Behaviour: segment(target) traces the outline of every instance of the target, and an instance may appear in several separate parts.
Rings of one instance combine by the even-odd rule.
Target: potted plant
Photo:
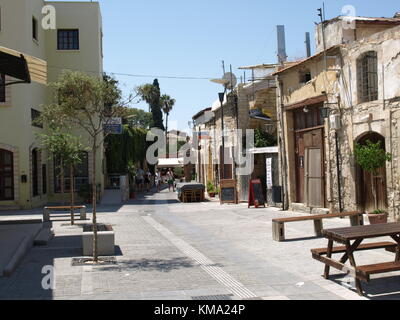
[[[378,209],[378,200],[376,186],[376,179],[375,179],[378,174],[379,169],[383,168],[387,162],[392,161],[392,155],[384,150],[381,145],[381,141],[374,143],[369,140],[367,140],[365,145],[357,144],[355,148],[355,157],[356,161],[364,171],[370,172],[372,192],[374,198],[375,210],[372,214],[368,214],[369,219],[371,224],[382,223],[387,223],[388,214],[382,210]]]
[[[373,212],[369,214],[368,215],[368,219],[369,217],[370,224],[380,224],[387,223],[388,221],[388,213],[382,210],[378,209]]]
[[[215,191],[216,195],[220,196],[219,195],[221,190],[220,191],[220,187],[216,187]]]
[[[212,198],[214,198],[216,193],[215,187],[213,183],[209,181],[207,184],[207,189],[208,195]]]

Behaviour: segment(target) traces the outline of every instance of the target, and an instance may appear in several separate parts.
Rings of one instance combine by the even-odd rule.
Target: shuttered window
[[[373,101],[378,100],[378,73],[377,52],[371,51],[362,55],[358,60],[357,65],[358,81],[358,85],[359,99],[361,103]]]

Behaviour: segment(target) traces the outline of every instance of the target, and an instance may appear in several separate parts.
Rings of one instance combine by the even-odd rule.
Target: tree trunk
[[[64,166],[63,161],[61,158],[60,163],[61,176],[60,181],[61,179],[60,183],[61,201],[62,205],[65,205],[64,192],[65,194],[64,185],[65,181],[64,176]]]
[[[168,119],[169,113],[166,113],[166,151],[167,155],[166,158],[169,158],[169,144],[168,129]]]
[[[378,210],[378,202],[376,188],[377,190],[376,186],[376,182],[375,175],[372,171],[371,174],[371,178],[372,182],[371,184],[373,196],[374,198],[375,210]]]
[[[97,219],[96,210],[97,200],[96,173],[96,158],[97,144],[97,140],[95,136],[93,142],[93,147],[92,154],[93,152],[92,167],[92,202],[93,210],[92,208],[93,222],[93,259],[94,263],[98,263],[98,244],[97,239],[98,241],[97,232]]]
[[[75,203],[74,194],[75,190],[74,185],[74,167],[71,163],[70,168],[70,189],[71,207],[71,225],[74,225],[74,201]]]

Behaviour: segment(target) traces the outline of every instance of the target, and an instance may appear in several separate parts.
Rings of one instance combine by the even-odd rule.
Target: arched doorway
[[[372,212],[376,209],[386,210],[388,207],[387,186],[386,167],[382,167],[372,180],[371,173],[365,171],[356,163],[356,177],[357,199],[357,204],[362,211],[368,212]],[[386,150],[385,139],[382,135],[374,132],[370,132],[357,139],[356,144],[365,145],[368,140],[374,143],[381,142],[382,149]],[[375,199],[373,193],[373,182],[375,184],[378,209],[375,205]]]

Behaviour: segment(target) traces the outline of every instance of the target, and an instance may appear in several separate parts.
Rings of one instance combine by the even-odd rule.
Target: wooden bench
[[[284,218],[276,219],[272,219],[273,239],[276,241],[280,242],[285,240],[285,229],[284,227],[285,223],[297,222],[306,221],[314,221],[314,226],[315,236],[320,237],[322,236],[323,224],[323,219],[342,218],[349,217],[351,222],[351,226],[356,226],[364,224],[363,213],[357,212],[349,212],[345,213],[334,214],[316,215],[311,215],[299,217]]]
[[[400,271],[400,261],[395,261],[393,262],[381,263],[368,265],[360,266],[356,267],[357,276],[362,280],[366,282],[370,282],[370,276],[376,274],[380,274],[389,272]]]
[[[364,244],[359,246],[356,251],[365,251],[377,249],[384,249],[387,251],[392,252],[396,252],[397,244],[398,243],[390,242],[377,242],[379,243],[374,243]],[[326,255],[328,252],[327,248],[319,248],[317,249],[312,249],[311,251],[314,257],[315,256],[319,256]],[[332,254],[335,254],[346,253],[346,246],[337,246],[339,247],[334,247],[332,250]]]
[[[69,211],[72,209],[80,210],[80,219],[82,220],[86,220],[86,206],[72,206],[74,207],[68,206],[53,206],[51,207],[44,207],[43,216],[43,220],[44,222],[48,222],[50,221],[50,217],[51,211]]]

